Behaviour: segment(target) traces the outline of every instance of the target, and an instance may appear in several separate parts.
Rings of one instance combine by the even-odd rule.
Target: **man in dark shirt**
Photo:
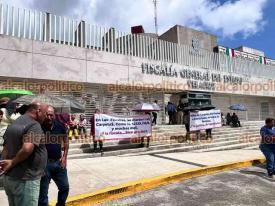
[[[266,164],[267,174],[269,178],[273,178],[273,176],[275,173],[275,143],[275,129],[273,129],[274,123],[274,119],[270,118],[267,118],[265,121],[265,126],[262,127],[260,131],[261,137],[262,137],[260,147],[261,151],[262,151],[266,158]]]
[[[45,119],[48,106],[40,103],[32,103],[26,113],[20,117],[8,127],[4,135],[4,146],[2,154],[3,159],[0,163],[1,170],[4,174],[4,188],[8,197],[9,205],[16,206],[37,206],[38,202],[40,182],[41,177],[44,173],[47,161],[47,152],[44,143],[44,134],[40,125]]]
[[[166,108],[167,114],[168,112],[169,120],[169,124],[174,124],[174,116],[176,112],[176,108],[174,104],[172,102],[168,102],[168,104]]]
[[[58,197],[57,206],[64,206],[69,193],[69,185],[66,166],[67,166],[67,157],[69,145],[66,129],[63,124],[55,120],[55,115],[53,107],[49,107],[47,111],[47,116],[42,126],[43,130],[46,135],[46,147],[48,155],[48,161],[44,176],[42,177],[40,187],[39,206],[48,206],[48,194],[49,184],[52,178],[56,184],[58,188]],[[64,152],[62,156],[62,143],[64,147]]]

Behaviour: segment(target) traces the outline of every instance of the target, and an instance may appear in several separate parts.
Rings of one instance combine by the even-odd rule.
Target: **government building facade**
[[[0,4],[0,88],[21,88],[39,92],[43,90],[52,94],[73,96],[86,105],[86,117],[92,115],[96,107],[103,112],[124,115],[130,115],[135,104],[142,102],[152,102],[156,99],[163,110],[159,112],[159,123],[166,123],[165,106],[169,100],[177,105],[180,101],[185,103],[188,93],[190,98],[194,95],[194,104],[211,104],[224,113],[230,112],[228,107],[235,103],[244,104],[247,108],[247,112],[238,112],[240,119],[245,120],[262,120],[269,116],[275,116],[275,61],[265,56],[264,52],[243,46],[234,49],[218,45],[216,36],[177,25],[160,35],[146,33],[141,26],[131,27],[131,33],[121,32],[113,28],[106,28],[80,20],[74,20],[44,12],[22,9]]]

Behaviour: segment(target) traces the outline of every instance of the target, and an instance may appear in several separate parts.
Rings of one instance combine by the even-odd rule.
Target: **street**
[[[250,168],[235,170],[197,178],[165,186],[152,190],[143,192],[130,197],[128,197],[103,204],[102,206],[121,206],[125,205],[138,206],[207,206],[230,206],[237,205],[235,206],[246,205],[252,206],[271,205],[275,205],[275,179],[269,179],[266,177],[265,170],[263,166],[250,167]]]

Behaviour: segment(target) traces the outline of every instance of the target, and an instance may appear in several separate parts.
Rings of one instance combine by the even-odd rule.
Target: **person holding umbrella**
[[[232,118],[232,126],[235,127],[241,127],[241,125],[239,119],[239,117],[235,114],[237,113],[233,113]]]
[[[231,118],[231,122],[233,127],[241,127],[240,120],[239,122],[239,117],[235,114],[237,113],[233,113],[233,114]],[[229,107],[230,110],[241,111],[247,111],[247,109],[244,105],[240,104],[234,104]],[[246,114],[247,116],[247,113]]]
[[[232,117],[230,113],[228,112],[226,116],[226,125],[229,126],[230,126],[230,125],[232,122]]]

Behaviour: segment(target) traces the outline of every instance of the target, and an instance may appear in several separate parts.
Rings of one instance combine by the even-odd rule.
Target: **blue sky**
[[[275,0],[158,0],[158,21],[160,34],[177,24],[208,32],[218,36],[218,41],[220,45],[236,48],[242,45],[265,51],[266,56],[275,59]],[[108,27],[112,26],[124,32],[130,32],[130,27],[136,25],[143,25],[146,32],[154,32],[154,10],[152,0],[0,0],[0,2],[8,3],[17,7],[35,9],[69,17],[76,19],[81,19],[93,24],[96,24]]]
[[[235,35],[233,38],[220,38],[219,40],[219,44],[228,46],[232,48],[235,48],[241,45],[243,45],[254,48],[257,48],[265,52],[265,55],[270,58],[275,59],[275,0],[269,0],[267,3],[266,7],[264,9],[264,16],[263,20],[267,22],[266,23],[263,28],[262,30],[257,33],[246,38],[245,38],[240,34]]]

